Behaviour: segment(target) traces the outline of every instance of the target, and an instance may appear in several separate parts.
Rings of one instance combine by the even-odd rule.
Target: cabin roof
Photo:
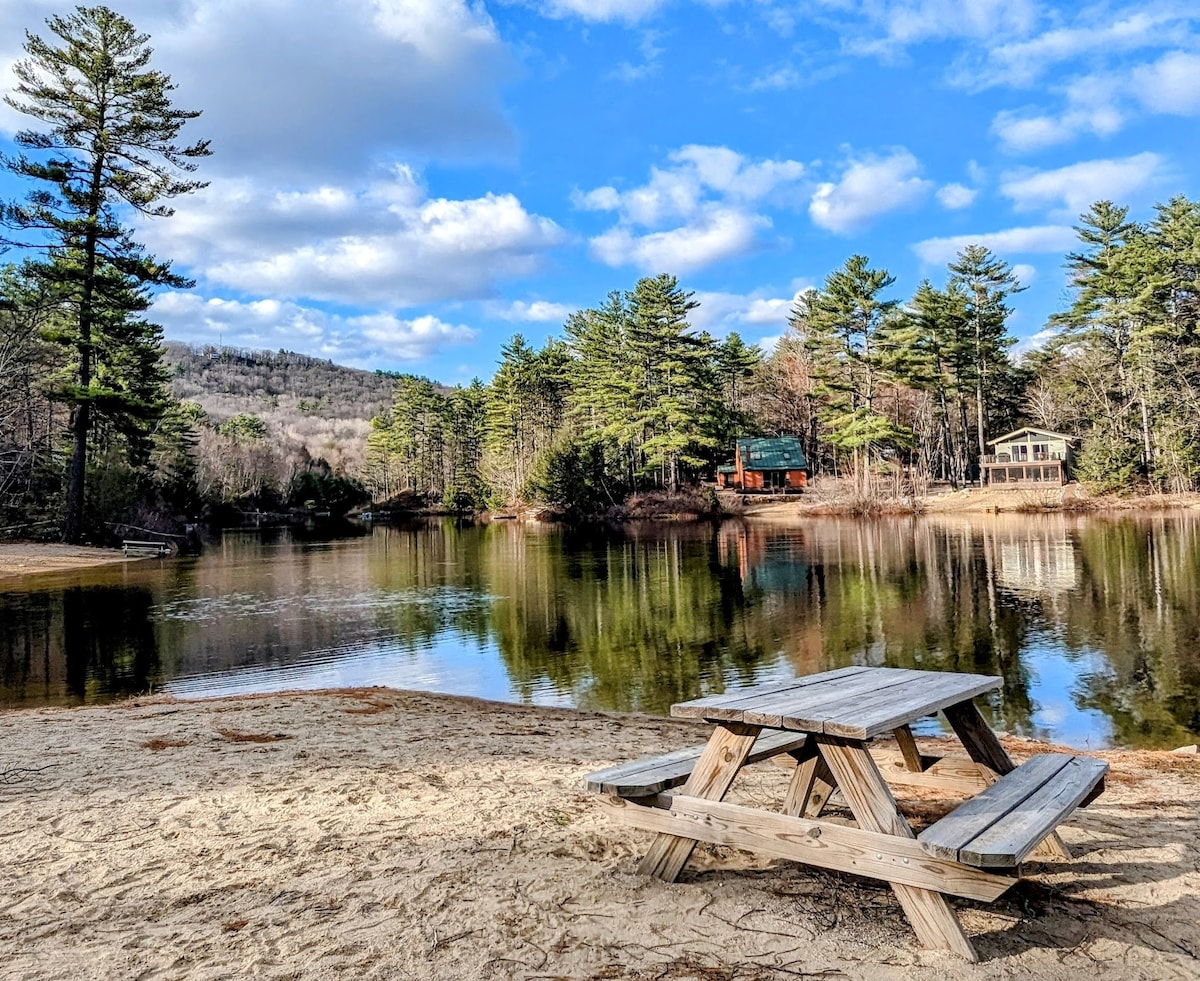
[[[737,447],[740,454],[743,470],[807,470],[807,459],[799,439],[795,437],[770,437],[768,438],[741,438],[737,440]]]
[[[719,466],[716,472],[723,474],[731,474],[736,473],[736,466],[733,464]]]
[[[987,445],[994,445],[998,443],[1007,442],[1022,435],[1029,434],[1072,442],[1077,441],[1077,437],[1044,429],[1032,427],[1023,427],[1008,434],[987,441]]]

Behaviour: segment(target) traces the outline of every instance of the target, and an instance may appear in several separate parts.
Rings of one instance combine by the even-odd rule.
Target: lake
[[[1002,675],[1006,685],[989,707],[996,728],[1082,747],[1130,746],[1167,748],[1197,741],[1200,730],[1200,513],[1167,512],[1126,516],[988,515],[883,519],[805,519],[803,523],[652,523],[612,529],[443,521],[358,529],[335,538],[294,531],[226,532],[198,557],[156,560],[4,582],[0,596],[0,706],[92,703],[156,690],[184,697],[380,684],[528,703],[666,714],[671,703],[714,691],[857,663]]]

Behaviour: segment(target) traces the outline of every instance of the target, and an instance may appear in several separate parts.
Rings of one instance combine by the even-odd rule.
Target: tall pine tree
[[[41,129],[19,131],[14,140],[23,152],[2,161],[9,172],[40,183],[24,202],[5,205],[3,214],[6,227],[28,234],[6,242],[47,251],[39,270],[69,315],[52,337],[72,352],[71,380],[59,388],[58,397],[71,406],[72,453],[69,468],[64,538],[77,542],[83,531],[88,444],[98,417],[106,416],[141,449],[152,422],[162,412],[160,331],[138,316],[149,307],[151,287],[185,287],[191,284],[134,242],[124,220],[131,211],[150,217],[167,217],[173,210],[163,202],[205,186],[186,177],[209,151],[207,141],[181,147],[176,141],[185,123],[200,114],[172,107],[170,77],[149,67],[153,50],[127,19],[105,7],[78,7],[72,15],[49,18],[50,41],[27,32],[24,58],[13,67],[18,85],[6,103],[43,124]]]

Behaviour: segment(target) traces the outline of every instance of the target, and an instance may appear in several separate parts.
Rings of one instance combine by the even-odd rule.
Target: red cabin
[[[768,438],[739,438],[735,444],[735,456],[732,464],[717,468],[717,483],[719,487],[743,490],[772,491],[801,491],[808,485],[807,459],[799,439],[792,437],[772,437]]]

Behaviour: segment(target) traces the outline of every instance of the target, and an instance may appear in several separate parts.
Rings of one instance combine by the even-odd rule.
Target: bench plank
[[[919,840],[929,854],[979,867],[994,868],[1011,868],[1017,865],[1073,811],[1103,777],[1109,766],[1104,761],[1065,754],[1039,754],[1010,772],[979,794],[921,833]]]
[[[702,744],[654,757],[639,759],[588,774],[585,778],[584,789],[590,792],[616,795],[624,797],[642,797],[658,793],[685,783],[692,772],[706,745]],[[747,759],[747,765],[802,748],[807,737],[802,734],[787,732],[762,732],[758,737]]]
[[[1089,757],[1073,757],[1064,768],[1030,797],[1004,821],[998,822],[960,850],[960,861],[979,868],[1015,868],[1034,850],[1039,842],[1072,813],[1098,782],[1102,780],[1108,768],[1107,762]]]

